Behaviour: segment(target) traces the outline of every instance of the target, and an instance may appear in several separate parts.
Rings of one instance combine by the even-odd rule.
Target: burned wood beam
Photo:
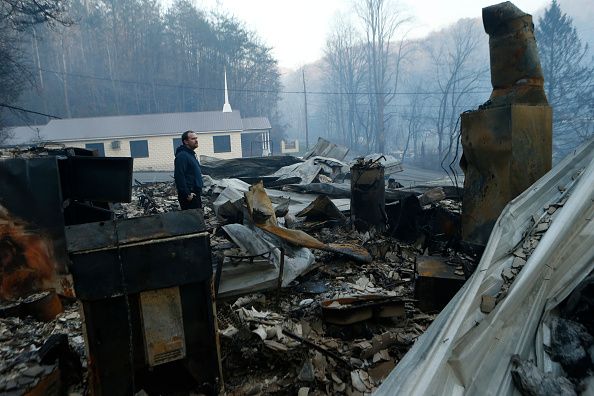
[[[293,245],[332,252],[342,254],[360,262],[371,262],[372,259],[369,253],[364,247],[352,244],[330,243],[324,243],[304,232],[300,230],[293,230],[281,227],[277,225],[276,217],[270,199],[266,193],[261,182],[250,187],[250,190],[245,195],[248,211],[254,224],[261,229],[274,235]]]
[[[312,342],[308,340],[293,333],[286,329],[282,329],[282,333],[293,339],[302,343],[309,347],[322,353],[328,356],[352,370],[353,368],[350,362],[349,362],[335,353]]]

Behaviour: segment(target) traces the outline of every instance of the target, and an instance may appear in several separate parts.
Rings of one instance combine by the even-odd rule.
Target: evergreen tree
[[[545,79],[545,89],[550,104],[553,108],[553,148],[555,157],[561,157],[594,134],[594,66],[590,66],[591,61],[588,57],[588,44],[583,45],[570,17],[563,13],[557,1],[553,0],[551,4],[545,11],[544,16],[539,19],[535,32]]]
[[[278,66],[269,48],[262,44],[256,35],[233,17],[208,13],[199,9],[189,0],[176,0],[163,12],[159,0],[69,0],[61,15],[75,22],[72,26],[57,26],[51,29],[46,24],[37,26],[36,34],[13,34],[23,40],[14,44],[24,62],[22,74],[29,77],[30,84],[24,83],[14,87],[12,96],[2,95],[2,90],[9,85],[2,77],[15,67],[6,61],[2,38],[0,36],[0,84],[0,101],[60,117],[80,117],[198,111],[221,110],[223,103],[223,73],[226,67],[232,107],[245,117],[268,116],[276,133],[279,125],[277,103],[281,87]],[[49,120],[44,117],[32,115],[26,118],[20,113],[7,115],[7,125],[44,124]],[[35,0],[40,3],[61,3],[67,0]]]

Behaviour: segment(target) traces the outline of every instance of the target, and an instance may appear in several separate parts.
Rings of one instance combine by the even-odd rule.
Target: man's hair
[[[182,144],[186,141],[188,140],[188,135],[191,133],[196,133],[193,131],[189,130],[184,132],[183,133],[181,137],[182,143]]]

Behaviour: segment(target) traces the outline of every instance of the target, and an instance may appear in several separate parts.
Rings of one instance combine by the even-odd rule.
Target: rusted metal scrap
[[[544,81],[534,36],[532,18],[509,2],[483,8],[483,20],[485,31],[490,35],[491,76],[493,91],[489,100],[476,111],[462,113],[461,118],[461,139],[463,154],[460,164],[465,174],[462,222],[462,239],[472,245],[485,246],[495,222],[505,205],[531,185],[549,170],[552,164],[552,113],[543,88]]]
[[[52,242],[38,232],[34,231],[28,223],[12,215],[0,205],[0,300],[18,299],[51,287],[55,283],[56,267]]]
[[[329,323],[341,325],[347,325],[359,322],[373,318],[391,318],[399,320],[403,320],[406,316],[404,302],[401,298],[382,295],[354,295],[356,296],[325,300],[320,302],[325,321]]]
[[[99,395],[121,395],[134,394],[142,389],[150,393],[158,394],[200,388],[207,394],[216,394],[217,378],[221,379],[211,283],[212,269],[209,235],[199,210],[186,210],[145,217],[69,226],[66,231],[69,252],[72,262],[70,266],[77,297],[82,303],[84,314],[93,393]]]
[[[269,198],[264,189],[263,184],[259,182],[250,187],[249,191],[245,193],[245,196],[249,213],[256,226],[294,245],[299,246],[342,254],[360,262],[371,262],[372,258],[368,251],[363,247],[351,244],[346,244],[332,243],[326,244],[300,230],[291,230],[278,226],[273,206]]]
[[[495,107],[512,103],[517,104],[544,105],[548,104],[544,88],[544,78],[538,54],[538,50],[534,34],[534,27],[531,15],[523,12],[512,3],[508,1],[482,9],[482,15],[484,28],[489,37],[491,76],[493,91],[486,107]]]

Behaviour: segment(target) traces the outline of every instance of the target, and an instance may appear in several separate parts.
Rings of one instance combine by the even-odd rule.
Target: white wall
[[[148,140],[148,146],[149,158],[134,158],[134,171],[169,171],[173,170],[174,153],[173,138],[181,138],[181,134],[178,135],[160,136],[129,138],[116,138],[81,141],[60,142],[68,146],[85,148],[85,144],[92,143],[104,143],[105,156],[112,157],[130,157],[130,141],[139,140]],[[238,158],[242,156],[241,145],[241,132],[227,132],[225,133],[198,133],[198,140],[199,146],[196,152],[199,155],[205,155],[223,159]],[[213,136],[222,136],[224,135],[230,135],[231,152],[221,153],[214,153],[213,144]],[[120,141],[120,149],[112,149],[112,141]]]

